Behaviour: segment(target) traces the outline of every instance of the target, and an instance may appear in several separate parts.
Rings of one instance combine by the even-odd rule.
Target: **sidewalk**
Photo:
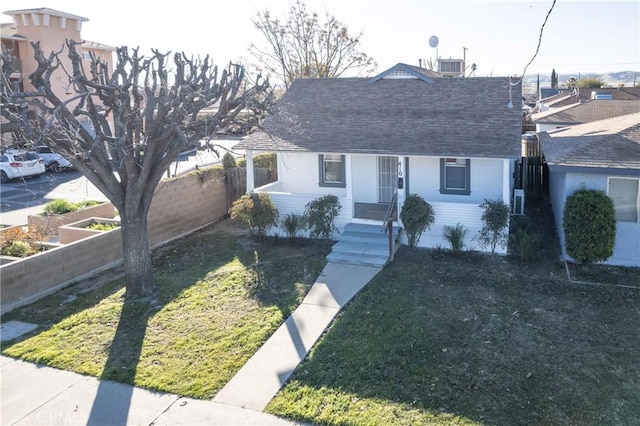
[[[219,393],[210,402],[148,391],[130,386],[29,363],[0,356],[1,385],[0,424],[9,425],[157,425],[302,425],[261,412],[290,376],[340,310],[379,272],[381,268],[330,263],[325,267],[303,302],[286,321]]]
[[[109,381],[100,381],[96,378],[29,363],[2,356],[0,360],[1,376],[1,388],[0,425],[103,425],[107,426],[134,425],[300,425],[259,411],[243,409],[213,402],[180,397],[175,395],[156,393]]]

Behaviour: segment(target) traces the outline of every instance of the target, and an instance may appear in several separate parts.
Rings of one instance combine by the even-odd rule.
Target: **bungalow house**
[[[613,199],[617,223],[617,230],[613,256],[603,263],[615,265],[640,267],[640,112],[544,132],[539,135],[542,151],[549,169],[549,192],[563,255],[568,260],[562,222],[563,214],[566,198],[582,187],[604,191]]]
[[[277,111],[264,121],[263,130],[246,137],[237,147],[247,152],[248,191],[267,192],[281,214],[303,214],[306,203],[325,194],[336,194],[343,208],[335,224],[341,232],[352,223],[375,225],[378,234],[396,189],[399,212],[408,194],[418,194],[435,208],[435,224],[419,239],[419,247],[449,246],[443,235],[443,226],[461,224],[468,230],[467,246],[484,250],[470,240],[482,226],[480,205],[486,199],[498,199],[510,204],[512,198],[514,163],[520,155],[521,121],[521,85],[509,78],[448,78],[424,69],[401,63],[372,78],[297,79],[277,103]],[[258,188],[252,188],[252,155],[261,152],[277,152],[278,181]],[[505,254],[506,247],[496,250]]]
[[[552,109],[542,112],[535,113],[531,115],[532,122],[536,124],[536,131],[537,133],[558,128],[576,125],[610,118],[640,112],[640,100],[624,100],[594,99],[583,103],[575,103]]]

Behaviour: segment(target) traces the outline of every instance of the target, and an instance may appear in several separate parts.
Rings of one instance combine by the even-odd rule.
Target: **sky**
[[[400,62],[416,65],[422,60],[434,59],[438,57],[460,59],[465,55],[467,64],[476,63],[476,76],[496,76],[521,75],[536,52],[541,27],[554,0],[519,0],[499,1],[477,0],[306,0],[307,9],[323,16],[326,12],[336,17],[354,34],[362,32],[360,49],[375,59],[379,73]],[[210,55],[217,64],[239,61],[246,63],[255,62],[247,50],[251,42],[264,47],[263,38],[252,23],[258,13],[267,10],[274,16],[284,19],[293,0],[182,0],[169,2],[161,0],[112,0],[100,2],[87,0],[1,0],[2,11],[46,7],[88,18],[81,31],[84,39],[114,46],[140,47],[143,53],[154,47],[162,51],[183,51],[191,55]],[[571,0],[557,0],[545,26],[538,54],[526,70],[526,74],[550,75],[553,69],[560,73],[602,73],[624,71],[640,71],[640,0],[609,1]],[[436,36],[439,41],[437,48],[429,47],[430,36]],[[9,16],[1,15],[0,22],[12,22]]]

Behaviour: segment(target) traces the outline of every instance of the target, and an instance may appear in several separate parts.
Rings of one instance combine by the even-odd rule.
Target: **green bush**
[[[507,231],[509,218],[509,206],[500,199],[492,200],[485,199],[480,206],[483,210],[482,216],[483,226],[474,239],[479,241],[483,246],[491,248],[491,253],[495,253],[495,250],[498,245],[502,246],[506,246],[508,239],[508,235]]]
[[[535,240],[530,231],[530,225],[526,218],[518,220],[514,220],[513,225],[513,231],[509,238],[515,251],[517,252],[521,261],[524,262],[527,260],[534,249],[535,245]]]
[[[603,191],[581,188],[567,198],[563,213],[563,226],[567,253],[578,263],[586,265],[605,260],[612,256],[615,243],[616,229],[615,211],[613,201]]]
[[[87,229],[99,231],[109,231],[116,228],[120,226],[120,224],[116,222],[107,222],[103,223],[101,222],[97,222],[89,225],[85,228]]]
[[[322,237],[323,238],[331,238],[336,228],[334,223],[335,219],[339,214],[342,207],[337,196],[330,194],[326,195],[306,203],[304,217],[310,231],[310,235],[314,238]]]
[[[432,206],[427,202],[418,194],[409,194],[406,199],[402,208],[400,215],[401,220],[408,238],[409,245],[412,249],[417,245],[423,232],[430,228],[435,220],[435,212]]]
[[[253,163],[255,168],[263,168],[272,170],[277,172],[277,158],[275,153],[262,153],[254,156],[253,159]],[[237,167],[246,167],[246,158],[242,158],[237,161]]]
[[[468,232],[462,224],[458,223],[454,226],[445,226],[443,233],[445,239],[450,243],[453,254],[457,255],[464,249],[465,245],[464,240]]]
[[[270,197],[267,193],[253,193],[244,195],[233,203],[230,213],[232,219],[241,221],[250,229],[251,233],[258,236],[262,242],[273,226],[277,224],[278,212]]]
[[[29,243],[25,241],[13,241],[10,245],[3,250],[3,255],[15,257],[26,257],[35,253],[35,251]]]
[[[226,170],[237,167],[236,159],[235,158],[231,153],[227,152],[223,155],[222,162],[223,168],[226,172]]]
[[[67,200],[61,199],[57,199],[46,203],[43,209],[43,215],[50,215],[63,214],[78,210],[79,209],[78,205]]]
[[[299,232],[306,228],[306,221],[304,216],[295,214],[296,213],[290,213],[285,216],[281,222],[281,224],[285,230],[288,238],[293,239],[297,237]]]
[[[99,201],[88,200],[77,203],[74,203],[64,199],[55,199],[45,204],[43,211],[43,215],[47,216],[63,214],[79,210],[81,209],[99,204]]]

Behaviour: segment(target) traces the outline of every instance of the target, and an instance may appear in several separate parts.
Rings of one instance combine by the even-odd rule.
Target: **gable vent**
[[[396,69],[385,76],[384,79],[415,79],[418,78],[414,75],[403,69]]]

